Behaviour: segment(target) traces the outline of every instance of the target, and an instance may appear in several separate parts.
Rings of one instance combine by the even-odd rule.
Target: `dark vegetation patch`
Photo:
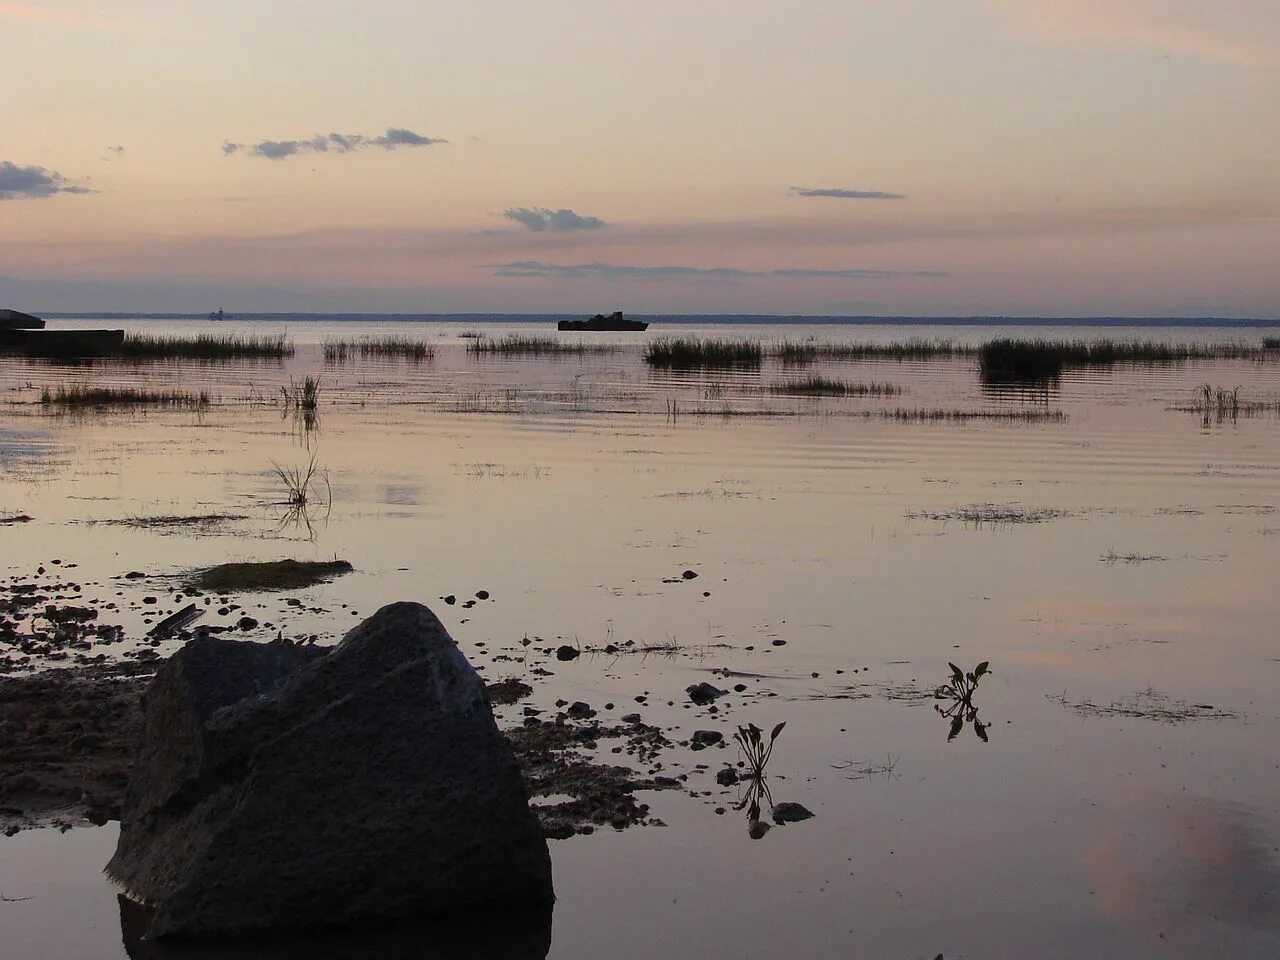
[[[1263,339],[1263,348],[1269,350],[1280,350],[1280,337],[1269,337]]]
[[[893,396],[902,393],[902,388],[892,383],[862,382],[854,382],[817,376],[812,376],[804,379],[776,382],[768,387],[770,393],[792,396]]]
[[[1263,359],[1267,354],[1256,345],[1244,343],[1200,344],[1149,341],[1081,340],[1036,340],[1000,338],[983,344],[979,351],[979,363],[982,377],[989,381],[1047,380],[1057,378],[1067,367],[1104,367],[1123,363],[1130,364],[1161,365],[1204,359]]]
[[[288,590],[312,586],[353,570],[352,565],[346,560],[323,561],[301,561],[287,559],[276,561],[231,563],[221,564],[198,573],[189,581],[192,588],[217,592]]]
[[[512,677],[489,684],[485,687],[492,705],[511,705],[532,694],[533,688],[518,678]]]
[[[644,361],[654,367],[680,369],[725,368],[755,368],[761,365],[764,352],[760,344],[752,340],[701,339],[688,337],[656,339],[647,344],[643,356]]]
[[[0,525],[6,525],[30,522],[33,519],[29,516],[24,514],[9,514],[0,516]]]
[[[1016,504],[1002,504],[982,503],[961,506],[945,510],[931,510],[909,511],[906,515],[908,519],[923,519],[937,521],[958,521],[973,526],[992,525],[1034,524],[1071,516],[1071,512],[1063,509],[1042,507],[1026,507]]]
[[[976,348],[959,345],[951,341],[942,340],[911,339],[892,343],[831,343],[782,341],[770,350],[770,355],[785,364],[802,365],[822,360],[889,360],[902,361],[946,358],[971,355],[977,352]]]
[[[97,387],[78,385],[69,387],[60,385],[55,391],[45,387],[40,398],[41,405],[63,408],[149,406],[181,407],[199,409],[207,408],[211,402],[209,394],[204,391],[197,393],[182,391],[158,391],[119,387]]]
[[[142,516],[113,519],[83,521],[90,525],[108,525],[121,526],[138,529],[159,530],[184,529],[210,529],[229,522],[238,521],[247,519],[246,515],[219,513],[210,514]]]
[[[415,362],[431,361],[435,356],[435,347],[420,339],[397,335],[358,337],[354,338],[326,340],[323,346],[324,358],[327,363],[344,363],[357,358],[403,359]]]
[[[877,418],[907,423],[960,423],[972,421],[982,421],[1029,424],[1034,423],[1061,423],[1068,419],[1067,414],[1060,410],[1039,408],[1027,409],[979,409],[975,410],[934,408],[897,408],[875,411],[864,411],[854,415],[870,418]]]
[[[131,332],[126,334],[119,354],[126,359],[145,360],[184,359],[213,360],[255,359],[281,359],[295,355],[295,348],[286,335],[252,334],[198,334],[194,336],[144,334]]]
[[[1065,693],[1060,695],[1046,695],[1046,699],[1056,702],[1083,717],[1126,717],[1144,719],[1167,723],[1179,723],[1202,719],[1223,720],[1241,719],[1237,712],[1210,704],[1196,704],[1176,699],[1168,694],[1148,688],[1107,704],[1100,704],[1088,700],[1070,701]]]
[[[1122,554],[1118,553],[1113,549],[1109,549],[1107,553],[1100,556],[1099,561],[1112,565],[1117,563],[1134,564],[1149,562],[1157,562],[1167,560],[1165,556],[1150,554],[1144,554],[1133,552]]]
[[[470,340],[466,346],[466,353],[475,356],[493,355],[502,356],[552,356],[601,354],[616,352],[619,348],[617,344],[562,341],[550,337],[510,334],[499,338],[481,336]]]

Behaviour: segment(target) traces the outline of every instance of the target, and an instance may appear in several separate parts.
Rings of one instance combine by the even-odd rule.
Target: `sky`
[[[1280,2],[1265,0],[546,0],[362,0],[152,0],[0,2],[0,305],[35,311],[561,312],[1093,316],[1280,317]]]

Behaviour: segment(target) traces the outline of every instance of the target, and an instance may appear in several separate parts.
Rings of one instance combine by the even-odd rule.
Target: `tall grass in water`
[[[126,335],[120,349],[120,356],[127,359],[146,360],[183,359],[218,360],[251,359],[281,359],[292,356],[295,351],[293,344],[285,335],[251,334],[198,334],[194,336],[144,334],[131,332]]]
[[[771,384],[768,389],[771,393],[792,396],[892,396],[902,393],[901,387],[891,383],[865,383],[831,379],[819,376],[812,376],[801,380],[784,381]]]
[[[1263,348],[1267,350],[1280,350],[1280,337],[1269,337],[1263,339]]]
[[[76,386],[64,387],[52,391],[47,387],[42,390],[40,401],[42,405],[64,408],[75,408],[125,406],[170,406],[194,408],[205,408],[211,403],[208,392],[195,393],[175,391],[151,391],[129,388]]]
[[[619,349],[618,345],[607,343],[590,343],[574,341],[564,341],[549,337],[510,334],[499,338],[481,336],[470,339],[466,347],[466,353],[475,356],[491,355],[504,356],[544,356],[601,354],[615,352]]]
[[[358,356],[363,359],[372,358],[405,359],[415,362],[424,362],[434,359],[436,348],[424,341],[404,336],[389,335],[385,336],[326,340],[323,346],[324,358],[327,363],[344,363]]]
[[[1002,338],[984,343],[979,352],[980,371],[983,377],[990,380],[1051,379],[1060,375],[1065,366],[1108,366],[1122,363],[1155,365],[1180,363],[1200,359],[1262,359],[1266,354],[1255,345],[1246,343],[1227,343],[1179,344],[1154,341],[1076,340],[1025,340]]]
[[[317,410],[321,379],[307,374],[301,381],[291,379],[289,387],[281,386],[282,404],[286,411],[291,409],[302,412],[313,411]]]
[[[691,369],[725,367],[759,367],[763,357],[763,349],[758,342],[750,340],[701,340],[694,338],[663,338],[650,342],[645,348],[643,359],[652,366],[679,369]]]
[[[910,360],[942,358],[966,355],[976,352],[975,348],[943,340],[912,339],[905,341],[886,343],[832,343],[783,341],[772,347],[769,354],[785,364],[801,365],[821,360],[849,360],[872,359],[905,361]]]

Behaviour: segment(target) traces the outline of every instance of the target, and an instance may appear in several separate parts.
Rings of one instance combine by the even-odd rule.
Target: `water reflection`
[[[483,912],[428,920],[368,924],[292,934],[281,933],[251,937],[147,940],[143,936],[150,919],[150,910],[123,895],[118,896],[122,937],[127,956],[135,960],[411,960],[459,960],[483,957],[487,960],[544,960],[550,949],[552,933],[552,908],[516,909],[498,904]]]
[[[765,773],[776,739],[785,726],[785,721],[774,726],[766,742],[761,729],[753,724],[740,726],[734,736],[746,766],[745,771],[740,780],[740,797],[734,809],[747,812],[748,834],[752,839],[760,839],[770,830],[770,824],[761,819],[762,799],[772,811],[774,803]]]
[[[978,720],[978,707],[972,702],[981,678],[989,672],[989,661],[982,661],[971,671],[966,673],[953,663],[949,663],[952,673],[947,682],[937,688],[934,695],[935,699],[948,701],[946,707],[936,703],[933,708],[950,723],[948,742],[955,739],[967,724],[971,725],[976,736],[984,742],[988,742],[987,725]]]

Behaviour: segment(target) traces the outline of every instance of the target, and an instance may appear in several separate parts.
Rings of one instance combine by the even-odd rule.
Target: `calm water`
[[[740,956],[1242,958],[1280,955],[1280,736],[1277,564],[1280,559],[1280,421],[1272,414],[1219,420],[1184,411],[1201,383],[1236,387],[1245,399],[1280,401],[1280,363],[1216,362],[1071,373],[1051,389],[984,391],[972,360],[824,363],[801,372],[900,385],[901,396],[798,401],[766,390],[797,372],[769,364],[752,373],[651,374],[639,357],[646,334],[596,335],[620,350],[582,358],[473,359],[465,353],[467,323],[290,324],[299,354],[284,364],[65,368],[0,359],[0,514],[27,513],[33,522],[2,528],[5,574],[30,574],[39,563],[62,558],[103,598],[134,589],[113,578],[135,568],[160,578],[228,559],[349,558],[357,572],[300,595],[317,614],[261,599],[260,618],[331,639],[387,601],[427,602],[491,679],[549,667],[532,701],[550,709],[557,698],[635,709],[684,740],[696,729],[787,722],[769,768],[773,799],[803,802],[817,817],[750,840],[736,794],[713,779],[735,750],[674,751],[667,761],[699,796],[670,791],[644,797],[667,825],[552,842],[557,892],[550,957]],[[0,927],[7,957],[122,958],[115,890],[99,874],[116,841],[109,827],[25,832],[0,842],[0,895]],[[1261,339],[1257,330],[931,328],[687,325],[681,334],[832,341],[936,337],[977,344],[994,335],[1130,337],[1205,342]],[[207,411],[52,415],[38,405],[40,389],[87,381],[209,390],[216,402]],[[427,338],[438,347],[434,361],[324,364],[320,346],[326,338],[387,332]],[[965,667],[991,661],[975,700],[989,743],[967,726],[955,739],[927,696],[956,662]],[[314,458],[326,473],[333,504],[301,525],[282,516],[273,464],[298,467]],[[673,644],[672,655],[522,660],[524,635],[582,644]],[[906,422],[881,418],[882,410],[1062,411],[1063,422]],[[726,669],[750,676],[717,717],[685,706],[684,687]],[[323,378],[319,422],[308,430],[274,403],[282,384],[315,372]],[[110,521],[203,512],[239,517],[207,528],[141,528]],[[438,601],[481,589],[494,599],[467,610]],[[136,321],[111,325],[174,333],[192,324]],[[485,324],[487,334],[539,332],[530,323]],[[141,612],[117,611],[131,637],[146,631]],[[969,522],[971,510],[1035,522]],[[226,323],[216,329],[281,331],[284,325]]]

